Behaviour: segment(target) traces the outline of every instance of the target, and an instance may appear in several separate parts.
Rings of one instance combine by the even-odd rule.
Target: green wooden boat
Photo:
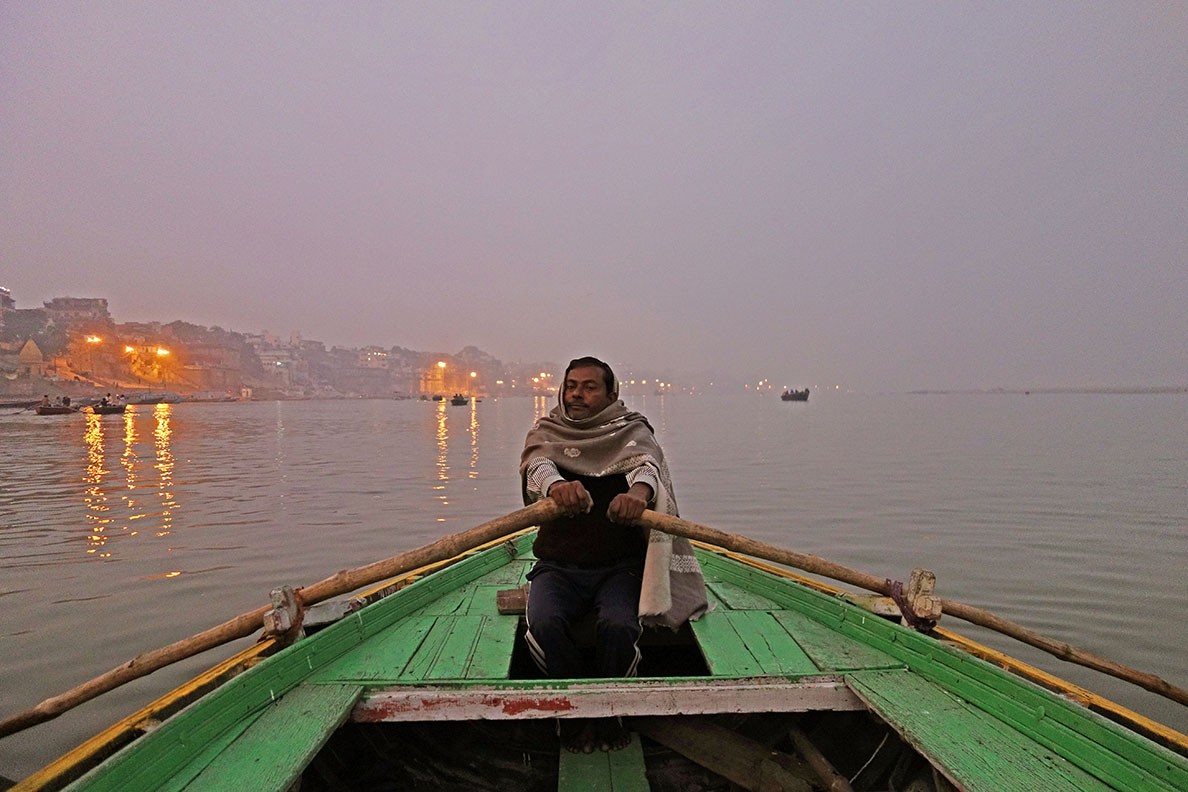
[[[16,790],[384,790],[407,789],[821,790],[1188,790],[1188,737],[940,628],[921,634],[878,612],[879,604],[716,547],[697,546],[714,610],[676,633],[646,633],[639,678],[541,680],[527,656],[514,594],[532,563],[532,531],[523,531],[439,564],[417,570],[353,600],[327,606],[342,618],[287,645],[265,639],[102,733],[17,786]],[[625,750],[576,755],[559,748],[559,719],[621,717],[633,737]]]

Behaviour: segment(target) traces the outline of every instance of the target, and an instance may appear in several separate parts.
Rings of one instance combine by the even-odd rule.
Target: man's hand
[[[607,514],[608,518],[614,523],[629,524],[636,522],[646,508],[652,496],[651,487],[641,482],[637,482],[625,493],[617,495],[610,503]]]
[[[577,481],[557,481],[550,486],[547,493],[562,509],[567,516],[572,516],[590,510],[593,504],[592,498],[582,484]]]

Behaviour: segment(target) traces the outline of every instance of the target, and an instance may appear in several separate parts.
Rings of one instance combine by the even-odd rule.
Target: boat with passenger
[[[128,402],[126,397],[121,394],[117,396],[108,393],[97,401],[83,407],[84,411],[97,415],[123,414],[126,410]]]
[[[796,401],[807,402],[809,397],[809,389],[806,388],[802,390],[785,390],[781,395],[781,399],[784,401]]]
[[[1188,737],[939,625],[942,615],[986,626],[1188,704],[1188,691],[1049,639],[972,606],[936,596],[934,577],[920,569],[903,584],[647,510],[641,526],[694,540],[712,609],[676,631],[648,628],[638,677],[543,679],[529,658],[522,604],[536,526],[560,515],[559,506],[547,499],[434,543],[298,589],[277,588],[271,603],[132,662],[0,724],[0,737],[55,717],[65,708],[170,662],[261,631],[260,640],[108,729],[16,786],[15,790],[225,790],[449,789],[860,790],[1188,790]],[[558,725],[571,718],[621,718],[632,739],[621,751],[570,752],[559,746]]]
[[[456,392],[450,399],[451,405],[458,406],[462,406],[469,403],[469,397],[463,395]]]
[[[71,404],[71,398],[67,396],[60,396],[51,401],[48,395],[44,395],[40,401],[26,406],[34,406],[35,413],[38,415],[61,415],[70,414],[78,411],[77,406]]]

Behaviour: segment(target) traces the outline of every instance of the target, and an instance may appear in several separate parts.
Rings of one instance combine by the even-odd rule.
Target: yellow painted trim
[[[29,792],[33,790],[56,789],[62,785],[61,779],[71,771],[81,766],[88,770],[94,764],[91,760],[130,733],[143,731],[145,726],[186,696],[207,686],[217,687],[219,676],[234,675],[238,666],[248,667],[277,648],[275,640],[268,639],[257,643],[219,663],[97,734],[16,785],[9,792]],[[79,773],[70,773],[71,782]]]

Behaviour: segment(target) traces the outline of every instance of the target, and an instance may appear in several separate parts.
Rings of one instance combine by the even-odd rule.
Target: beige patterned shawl
[[[596,415],[578,420],[569,418],[560,404],[539,420],[528,433],[520,465],[522,486],[526,480],[526,471],[532,460],[543,456],[570,473],[596,477],[628,473],[641,465],[653,466],[661,483],[655,495],[655,511],[679,517],[670,476],[662,451],[646,418],[639,413],[628,410],[622,401],[617,401]],[[708,608],[703,576],[688,539],[651,530],[645,563],[639,609],[640,620],[646,625],[668,627],[675,630],[686,621],[698,619]],[[526,504],[530,499],[525,485],[523,493]]]

